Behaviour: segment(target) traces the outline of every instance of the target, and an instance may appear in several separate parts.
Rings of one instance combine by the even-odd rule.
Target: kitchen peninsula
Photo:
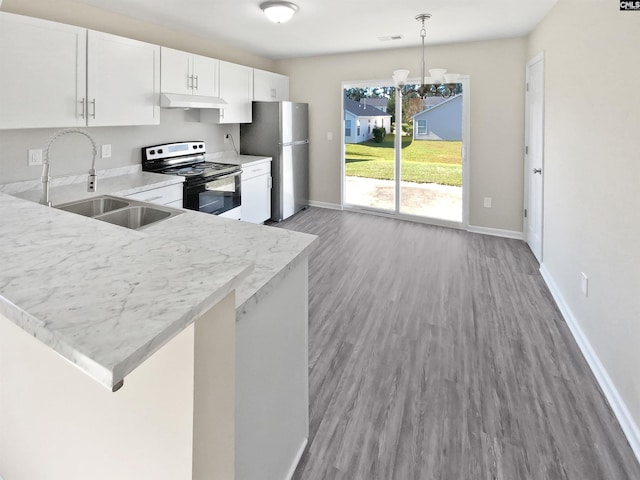
[[[297,386],[289,383],[297,403],[295,415],[307,415],[306,380],[307,258],[316,238],[312,236],[186,211],[137,232],[0,193],[0,453],[0,474],[5,480],[26,478],[69,479],[145,478],[162,479],[240,478],[234,471],[243,470],[245,448],[236,438],[234,463],[234,410],[250,407],[235,404],[253,379],[258,388],[266,388],[263,378],[247,378],[248,370],[262,359],[244,358],[236,350],[236,328],[249,342],[262,343],[267,365],[270,335],[283,335],[288,349],[274,356],[297,355],[285,361],[295,366]],[[290,372],[273,372],[274,383],[278,384]],[[274,391],[266,389],[263,400],[274,401]],[[299,334],[291,336],[281,330],[294,326]],[[302,335],[302,345],[289,345]]]

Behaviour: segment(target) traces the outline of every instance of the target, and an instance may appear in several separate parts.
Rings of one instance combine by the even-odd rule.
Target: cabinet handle
[[[198,75],[196,75],[194,76],[195,84],[194,89],[197,90],[199,89],[199,79]]]
[[[80,117],[84,119],[85,117],[85,103],[86,99],[84,98],[83,98],[78,102],[81,103],[82,108],[81,110]]]
[[[89,103],[91,103],[93,107],[91,115],[91,116],[94,120],[96,117],[96,102],[95,98]]]
[[[161,195],[157,196],[155,196],[153,197],[147,198],[143,200],[142,201],[150,203],[154,202],[154,201],[162,199],[164,197]]]
[[[193,87],[193,76],[189,75],[187,77],[187,87],[188,89],[192,89]]]
[[[271,96],[274,100],[276,98],[277,94],[276,88],[272,88],[271,91]]]

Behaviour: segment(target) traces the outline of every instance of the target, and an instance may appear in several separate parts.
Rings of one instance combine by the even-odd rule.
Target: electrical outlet
[[[28,152],[28,166],[35,166],[42,165],[43,161],[43,153],[42,149],[29,149]]]
[[[484,197],[484,207],[487,208],[492,208],[492,197]]]
[[[585,297],[588,297],[588,279],[587,275],[583,272],[581,274],[581,290]]]
[[[105,145],[101,145],[101,158],[110,158],[112,154],[111,149],[111,144],[103,144]]]
[[[224,137],[224,143],[226,144],[230,143],[230,134],[225,134]]]
[[[327,132],[327,139],[328,141],[332,141],[333,139],[333,133],[331,132]]]

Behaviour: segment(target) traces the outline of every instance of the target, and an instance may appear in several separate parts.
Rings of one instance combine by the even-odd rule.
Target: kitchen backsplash
[[[239,145],[239,124],[223,125],[200,123],[200,110],[161,109],[161,125],[110,127],[86,127],[85,130],[95,139],[98,149],[98,156],[96,162],[96,169],[101,170],[137,165],[141,162],[140,149],[146,146],[177,141],[202,140],[206,142],[208,152],[234,151],[231,143],[224,144],[224,135],[228,133],[232,135],[237,145]],[[61,129],[21,129],[19,130],[0,130],[0,183],[6,183],[38,179],[42,171],[42,166],[27,166],[28,149],[42,149],[52,134]],[[76,135],[67,135],[56,140],[50,150],[51,168],[51,175],[55,177],[85,172],[90,168],[92,156],[90,143],[86,138]],[[112,158],[100,158],[100,145],[111,144]]]

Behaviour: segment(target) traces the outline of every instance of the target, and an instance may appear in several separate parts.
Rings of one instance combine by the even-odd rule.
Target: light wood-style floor
[[[279,224],[283,228],[320,235],[320,245],[310,258],[309,332],[310,364],[310,439],[293,480],[526,480],[623,480],[640,479],[640,467],[538,272],[538,264],[523,242],[362,214],[310,208]]]

